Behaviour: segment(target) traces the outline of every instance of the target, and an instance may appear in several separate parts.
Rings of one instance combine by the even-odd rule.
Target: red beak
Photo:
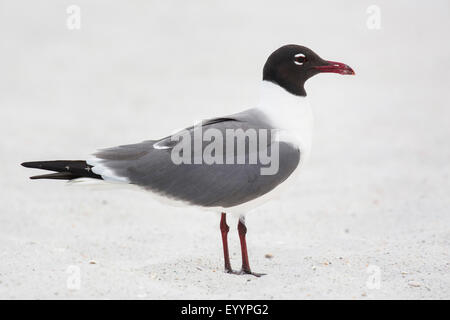
[[[345,75],[355,75],[355,73],[352,68],[345,64],[337,62],[331,61],[325,61],[326,65],[322,66],[315,66],[314,68],[320,71],[320,72],[329,73],[337,73]]]

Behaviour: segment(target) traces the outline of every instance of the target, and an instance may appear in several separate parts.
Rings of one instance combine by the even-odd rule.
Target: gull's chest
[[[268,84],[264,89],[260,104],[259,109],[266,114],[274,128],[278,130],[278,140],[292,144],[300,149],[301,157],[304,158],[308,156],[311,148],[311,144],[313,125],[314,120],[311,108],[306,97],[302,97],[293,95],[281,88],[272,84]]]

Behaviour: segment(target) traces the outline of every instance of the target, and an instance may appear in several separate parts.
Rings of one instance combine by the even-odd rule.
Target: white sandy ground
[[[153,3],[141,1],[114,4],[104,1],[0,1],[0,299],[37,299],[114,298],[137,299],[194,298],[215,299],[300,299],[337,298],[360,299],[398,298],[407,299],[450,299],[449,251],[450,235],[450,126],[448,18],[449,1],[426,3],[419,1],[378,1],[382,14],[382,30],[373,31],[366,28],[368,1],[354,1],[346,7],[334,2],[278,1],[270,5],[253,2]],[[99,191],[67,187],[61,181],[29,181],[28,176],[37,172],[18,166],[23,161],[47,159],[83,159],[98,148],[156,138],[211,115],[228,114],[256,104],[262,64],[271,51],[284,43],[305,43],[325,58],[345,62],[355,69],[357,76],[322,75],[308,81],[307,90],[317,119],[311,158],[297,185],[280,200],[269,203],[247,217],[249,253],[253,270],[268,274],[261,278],[224,274],[218,215],[189,208],[171,208],[155,202],[145,193],[126,190]],[[82,30],[70,32],[65,26],[67,4],[77,3],[82,9]],[[231,222],[230,237],[233,267],[240,268],[240,256],[235,221]],[[80,289],[73,288],[73,275],[67,270],[80,270]]]

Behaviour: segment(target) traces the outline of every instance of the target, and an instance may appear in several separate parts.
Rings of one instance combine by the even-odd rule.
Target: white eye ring
[[[304,54],[300,53],[299,53],[294,56],[295,60],[294,58],[294,63],[298,65],[303,65],[303,62],[298,62],[296,58],[297,58],[301,57],[306,58],[306,56]]]

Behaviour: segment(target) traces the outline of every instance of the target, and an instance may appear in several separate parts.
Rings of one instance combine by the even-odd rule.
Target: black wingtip
[[[101,176],[96,174],[91,171],[92,166],[88,165],[85,160],[53,160],[49,161],[37,161],[25,162],[21,163],[22,166],[27,168],[40,169],[54,171],[55,173],[29,177],[33,180],[38,179],[54,179],[69,180],[78,178],[83,177],[99,179],[103,179]]]
[[[21,166],[29,168],[39,168],[41,162],[34,161],[32,162],[25,162],[21,163]]]
[[[58,172],[56,173],[46,174],[42,175],[32,176],[29,178],[33,180],[40,179],[48,179],[67,180],[71,180],[80,177],[68,172]]]

